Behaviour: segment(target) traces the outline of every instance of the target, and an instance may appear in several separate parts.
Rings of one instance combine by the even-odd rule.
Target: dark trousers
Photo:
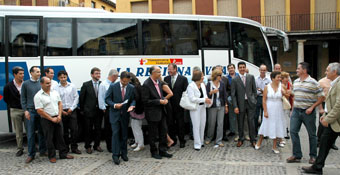
[[[254,114],[255,110],[250,106],[247,100],[245,102],[245,107],[244,111],[239,113],[237,121],[238,121],[238,127],[239,137],[239,141],[244,141],[244,124],[245,116],[247,115],[249,131],[250,140],[252,143],[256,141],[255,138],[255,133],[254,118]]]
[[[67,149],[69,149],[69,145],[71,145],[71,150],[76,150],[78,147],[77,140],[78,142],[78,127],[76,111],[72,111],[71,115],[63,115],[62,118],[63,125],[64,131],[64,140],[67,147]],[[68,108],[63,111],[67,112]]]
[[[255,113],[254,117],[255,131],[257,133],[255,133],[257,136],[258,130],[262,122],[263,118],[263,110],[262,101],[263,97],[261,96],[257,96],[257,100]],[[261,123],[258,122],[259,118],[260,115],[261,117]]]
[[[63,137],[63,127],[62,122],[60,123],[54,123],[44,118],[41,118],[40,122],[46,139],[46,143],[48,152],[48,157],[49,159],[57,157],[56,156],[56,147],[59,151],[59,156],[62,158],[66,157],[67,153],[67,151],[65,143]]]
[[[185,141],[184,137],[185,135],[185,131],[184,114],[184,110],[178,106],[173,105],[172,108],[173,109],[172,116],[173,121],[171,125],[169,127],[169,135],[174,142],[178,141],[177,140],[176,136],[178,136],[179,141],[182,143],[186,142]]]
[[[150,143],[150,148],[151,154],[160,154],[158,153],[166,152],[167,148],[167,127],[165,115],[163,113],[161,120],[156,122],[154,121],[148,121],[148,131]],[[158,150],[156,144],[157,140],[157,136],[159,139],[159,141]]]
[[[104,135],[107,147],[108,152],[109,151],[112,151],[112,131],[111,126],[109,112],[110,114],[110,107],[107,107],[104,114],[104,133],[105,131]]]
[[[322,134],[325,127],[321,124],[320,119],[319,121],[319,125],[317,130],[318,144],[320,144]],[[322,116],[322,114],[319,114],[319,120]],[[325,102],[324,103],[323,101],[322,106],[325,107]],[[335,143],[336,142],[332,143],[335,144]]]
[[[111,123],[112,133],[112,157],[118,157],[121,155],[127,155],[127,148],[128,130],[128,125],[129,121],[128,116],[127,118],[126,115],[124,119],[121,119],[113,123]]]
[[[340,137],[340,133],[337,133],[333,131],[330,125],[328,127],[324,127],[324,129],[321,137],[320,144],[319,152],[314,165],[313,164],[313,168],[319,170],[323,168],[325,164],[326,159],[328,155],[329,151],[336,140],[339,135]]]
[[[102,121],[103,117],[102,111],[98,108],[97,110],[97,114],[96,116],[92,116],[90,117],[85,115],[85,149],[91,148],[91,143],[94,137],[94,145],[93,147],[95,148],[99,146],[100,146],[101,130]]]

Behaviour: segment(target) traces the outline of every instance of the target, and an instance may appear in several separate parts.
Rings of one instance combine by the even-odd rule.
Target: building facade
[[[56,6],[75,7],[88,7],[101,9],[106,10],[111,12],[115,12],[116,10],[116,4],[113,2],[109,0],[0,0],[0,5],[12,5],[31,6]]]
[[[283,70],[287,71],[294,75],[298,63],[304,61],[310,63],[312,70],[309,74],[318,79],[323,77],[327,65],[331,62],[340,62],[340,0],[247,0],[117,0],[117,12],[136,13],[157,13],[207,15],[237,16],[251,19],[257,21],[263,25],[280,29],[284,31],[288,34],[290,42],[290,50],[284,53],[282,43],[278,38],[269,36],[274,61],[282,65]]]

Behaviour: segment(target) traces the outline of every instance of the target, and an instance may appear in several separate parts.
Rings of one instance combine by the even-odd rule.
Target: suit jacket
[[[183,76],[178,74],[178,75],[173,88],[171,86],[171,78],[173,77],[169,76],[165,77],[164,80],[169,86],[173,93],[173,95],[170,99],[170,100],[172,107],[177,109],[184,110],[179,105],[182,95],[183,92],[186,91],[188,85],[188,81],[186,77]]]
[[[326,104],[328,113],[327,114],[324,119],[327,123],[329,123],[331,127],[334,132],[340,132],[340,78],[338,79],[337,79],[330,91],[328,93],[326,99]]]
[[[80,110],[83,111],[85,116],[88,117],[95,117],[99,108],[98,107],[98,96],[97,98],[95,92],[92,81],[91,79],[90,81],[84,82],[81,88],[79,98],[80,106]],[[102,81],[99,81],[98,88],[99,90],[99,86],[101,82]]]
[[[15,85],[14,84],[13,80],[12,80],[5,85],[4,90],[4,100],[10,108],[13,108],[22,109],[20,98],[20,94]]]
[[[203,97],[201,99],[200,96],[201,95],[200,91],[197,86],[195,82],[191,82],[188,86],[188,87],[187,91],[188,95],[189,98],[192,103],[197,103],[197,104],[201,103],[205,103],[205,99],[208,98],[207,95],[206,87],[205,87],[204,83],[201,83],[201,88],[203,93]]]
[[[136,104],[134,97],[134,86],[130,84],[129,83],[126,87],[126,91],[124,95],[124,99],[123,100],[120,82],[116,82],[116,83],[110,85],[110,86],[106,93],[105,99],[106,105],[107,103],[110,107],[110,123],[114,123],[121,120],[128,120],[129,118],[129,114],[127,111],[130,106],[135,106]],[[122,103],[126,100],[128,100],[129,101],[125,104],[119,109],[114,108],[115,103],[116,104]]]
[[[228,94],[229,97],[231,93],[231,87],[229,81],[229,80],[226,76],[222,76],[221,79],[225,86],[227,94]]]
[[[255,108],[257,100],[256,99],[257,93],[255,80],[254,76],[250,74],[246,74],[246,86],[244,86],[243,82],[240,76],[242,75],[237,76],[232,79],[231,88],[231,93],[234,110],[235,108],[239,108],[240,113],[245,111],[245,93],[247,96],[248,102],[251,108]]]
[[[145,82],[144,80],[142,91],[142,100],[144,104],[144,108],[145,116],[148,121],[152,121],[156,122],[161,120],[162,118],[163,112],[165,112],[165,106],[161,104],[160,105],[160,100],[164,98],[160,81],[159,81],[158,85],[160,90],[161,96],[162,97],[160,97],[156,88],[151,78],[148,78]]]

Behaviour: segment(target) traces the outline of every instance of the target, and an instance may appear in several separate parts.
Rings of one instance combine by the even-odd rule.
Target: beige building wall
[[[176,14],[192,14],[192,0],[173,0],[173,13]]]
[[[131,12],[134,13],[148,13],[148,1],[142,1],[138,2],[131,2]]]
[[[265,18],[265,25],[271,27],[281,29],[286,29],[285,16],[285,1],[287,0],[264,0]]]
[[[326,29],[332,29],[336,28],[336,20],[333,20],[337,18],[336,16],[337,6],[337,0],[327,0],[327,4],[325,0],[315,0],[315,17],[314,15],[315,23],[315,30]]]
[[[278,63],[281,64],[283,70],[290,73],[293,78],[296,74],[297,62],[297,44],[296,42],[292,42],[290,48],[291,48],[289,52],[284,52],[283,50],[283,46],[279,47],[277,55],[278,57]]]
[[[217,0],[217,15],[226,16],[237,16],[238,14],[237,8],[238,10],[237,4],[237,0]]]

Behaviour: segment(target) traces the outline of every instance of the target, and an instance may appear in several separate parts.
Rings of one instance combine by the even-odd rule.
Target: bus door
[[[204,66],[204,71],[205,75],[211,75],[212,71],[212,68],[217,65],[219,65],[223,66],[223,75],[225,75],[228,73],[227,70],[227,65],[229,64],[230,60],[229,58],[230,54],[230,50],[226,49],[202,49],[202,55]]]
[[[1,83],[5,84],[10,81],[14,79],[12,72],[12,68],[16,66],[20,66],[24,68],[24,80],[30,79],[29,70],[31,66],[43,66],[43,45],[42,47],[43,39],[43,18],[34,16],[33,17],[27,16],[5,16],[5,29],[4,34],[5,38],[5,81],[1,80]],[[6,106],[5,109],[1,109],[1,113],[5,113],[3,116],[7,116],[8,122],[0,122],[0,131],[7,132],[13,132],[12,128],[10,116],[10,112],[8,109],[6,114]]]

